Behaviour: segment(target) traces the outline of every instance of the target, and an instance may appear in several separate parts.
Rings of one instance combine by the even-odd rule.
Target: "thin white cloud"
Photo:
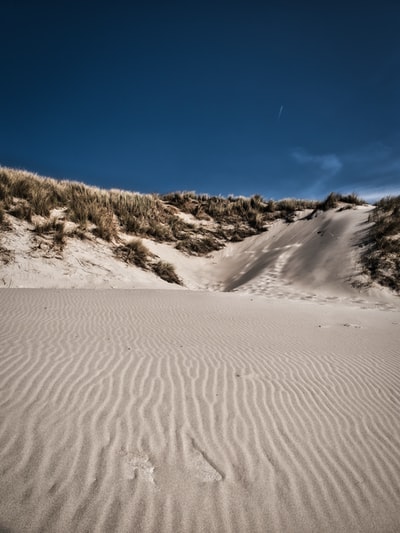
[[[301,149],[297,149],[292,152],[292,156],[299,164],[304,165],[308,165],[313,167],[319,170],[324,178],[329,178],[334,176],[340,172],[343,166],[342,162],[336,154],[328,154],[318,155],[310,154],[305,151]]]
[[[346,194],[354,192],[369,202],[374,202],[385,196],[395,196],[400,195],[400,150],[382,142],[377,142],[368,145],[362,146],[357,150],[348,153],[318,155],[312,154],[301,148],[292,151],[291,155],[294,160],[310,172],[306,192],[316,196],[322,196],[333,190]]]

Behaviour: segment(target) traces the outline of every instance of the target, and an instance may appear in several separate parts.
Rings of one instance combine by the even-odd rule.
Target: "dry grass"
[[[66,241],[65,224],[62,222],[58,222],[58,224],[56,224],[55,231],[53,235],[53,240],[54,244],[58,249],[63,250],[66,243]]]
[[[315,208],[316,202],[302,200],[288,199],[277,202],[270,200],[265,200],[261,195],[255,195],[250,198],[238,197],[231,196],[227,198],[204,195],[196,195],[192,192],[183,192],[181,193],[173,193],[163,196],[164,200],[184,212],[192,215],[200,220],[208,219],[212,219],[221,224],[240,225],[246,227],[249,234],[254,234],[252,231],[260,232],[265,230],[267,223],[276,218],[285,218],[287,213],[308,208]]]
[[[51,248],[59,251],[63,250],[66,244],[67,239],[66,238],[65,225],[64,221],[59,220],[55,218],[49,218],[51,219],[39,222],[35,222],[33,230],[37,236],[47,240],[48,243],[48,236],[53,240],[49,245]]]
[[[196,194],[192,192],[171,194],[162,196],[154,195],[145,195],[115,190],[107,191],[79,183],[43,178],[24,171],[0,168],[0,200],[4,205],[4,209],[13,215],[31,222],[33,214],[48,217],[53,209],[66,206],[66,219],[75,222],[83,232],[90,231],[96,236],[110,242],[117,241],[119,231],[142,237],[148,237],[161,242],[175,242],[180,249],[189,253],[202,254],[221,248],[228,240],[236,241],[266,230],[270,222],[276,218],[284,218],[299,209],[313,207],[316,203],[291,199],[278,202],[264,200],[261,196],[257,195],[250,198],[236,197],[227,198]],[[210,220],[212,225],[202,228],[202,238],[198,240],[198,228],[177,216],[179,211],[193,215],[199,221]]]
[[[23,199],[18,199],[12,203],[7,212],[16,218],[30,222],[32,221],[32,217],[33,211],[27,200]]]
[[[6,211],[12,215],[30,222],[35,214],[48,218],[54,208],[67,207],[65,218],[77,224],[82,235],[89,230],[97,237],[109,242],[117,241],[120,231],[140,237],[147,237],[162,242],[175,242],[180,249],[189,253],[202,254],[221,248],[228,240],[238,240],[266,229],[266,224],[271,218],[271,203],[264,201],[259,195],[249,199],[213,197],[191,193],[178,193],[162,197],[157,195],[145,195],[115,190],[107,191],[79,183],[43,178],[24,171],[0,168],[0,198]],[[208,228],[202,228],[202,237],[198,240],[198,228],[178,216],[179,210],[192,214],[199,220],[210,220],[214,223]]]
[[[338,207],[339,203],[345,203],[351,205],[349,206],[365,205],[366,202],[360,198],[357,194],[353,193],[345,195],[339,193],[331,192],[323,201],[318,203],[317,209],[324,211],[334,208]]]
[[[187,225],[181,220],[178,227],[176,219],[176,210],[172,209],[157,195],[144,195],[122,191],[108,191],[78,183],[66,181],[59,181],[49,178],[43,178],[28,172],[5,168],[0,168],[0,200],[4,205],[4,209],[14,216],[31,222],[33,214],[48,217],[53,209],[67,206],[66,219],[78,224],[84,232],[89,226],[96,236],[109,242],[117,239],[119,230],[131,234],[151,237],[162,242],[176,240],[175,233],[192,229],[191,225]]]
[[[140,239],[132,239],[125,244],[116,247],[114,251],[116,256],[128,263],[130,263],[145,270],[151,270],[159,277],[167,282],[181,285],[182,282],[177,275],[173,265],[162,260],[158,260],[143,243]]]
[[[119,258],[124,260],[125,262],[133,264],[145,270],[149,268],[149,260],[152,256],[151,252],[148,249],[142,242],[140,239],[132,239],[125,244],[116,247],[114,251],[115,255]]]
[[[191,255],[206,255],[214,251],[222,248],[223,246],[222,242],[213,236],[205,236],[193,235],[184,238],[176,244],[176,248],[181,251],[185,252]]]
[[[54,218],[50,218],[52,219],[42,221],[38,221],[34,223],[34,227],[33,230],[36,234],[41,235],[49,234],[54,232],[56,229],[58,222],[58,220]]]
[[[400,294],[400,196],[384,197],[376,204],[376,208],[370,216],[369,221],[373,223],[369,231],[366,249],[362,256],[363,265],[373,280],[394,290]]]
[[[39,223],[35,222],[34,229],[39,238],[52,238],[54,248],[63,249],[67,238],[64,223],[52,218],[51,212],[64,207],[63,220],[76,223],[75,230],[69,231],[68,236],[83,238],[94,236],[113,244],[115,254],[123,260],[153,271],[168,281],[181,282],[168,265],[161,262],[154,262],[154,258],[137,238],[144,237],[158,241],[174,243],[180,251],[193,255],[204,255],[221,248],[228,242],[235,242],[267,230],[273,220],[282,219],[292,223],[297,212],[307,209],[320,210],[326,210],[338,207],[339,202],[347,203],[349,207],[365,203],[356,195],[343,195],[333,192],[322,202],[293,199],[267,200],[258,195],[247,198],[231,196],[227,198],[197,194],[193,192],[179,192],[161,196],[114,190],[107,191],[80,183],[43,178],[28,172],[0,167],[0,225],[4,230],[6,216],[11,215],[31,223],[39,216],[45,218]],[[384,198],[377,206],[373,220],[374,224],[370,237],[369,251],[364,260],[365,267],[374,279],[399,291],[399,202],[398,198]],[[120,245],[120,232],[137,237],[126,244]],[[192,215],[196,224],[188,223],[181,213]]]
[[[4,265],[6,265],[10,263],[14,260],[15,256],[15,252],[5,247],[0,244],[0,263]]]
[[[177,285],[182,285],[182,282],[176,273],[173,265],[167,262],[161,260],[153,263],[152,268],[153,272],[154,272],[162,279],[170,283],[179,284]]]

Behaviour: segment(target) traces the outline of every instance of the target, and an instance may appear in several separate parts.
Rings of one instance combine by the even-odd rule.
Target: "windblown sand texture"
[[[63,290],[5,289],[0,292],[0,531],[19,532],[393,532],[400,531],[400,310],[347,301],[303,301],[253,295],[179,290]]]

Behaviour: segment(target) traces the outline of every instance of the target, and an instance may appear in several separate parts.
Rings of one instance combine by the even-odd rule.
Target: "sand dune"
[[[13,258],[2,266],[1,279],[5,288],[0,291],[0,531],[11,532],[267,532],[391,532],[400,531],[400,309],[398,296],[376,285],[368,286],[359,262],[370,206],[301,216],[294,223],[274,222],[267,232],[227,246],[205,257],[189,257],[167,244],[143,240],[154,255],[173,264],[186,287],[172,286],[148,272],[117,260],[108,243],[70,239],[63,253],[36,250],[26,222],[13,221],[13,230],[2,234],[4,248],[12,250]]]
[[[142,239],[143,243],[155,256],[172,264],[186,289],[251,293],[273,298],[324,300],[329,299],[362,300],[371,304],[398,305],[398,298],[391,292],[376,284],[371,285],[360,263],[360,255],[364,239],[369,226],[368,217],[373,208],[369,206],[359,206],[352,209],[320,211],[310,219],[311,211],[300,213],[299,219],[290,224],[280,220],[273,222],[267,232],[246,239],[242,242],[229,243],[222,249],[202,257],[190,256],[179,251],[169,244]],[[181,287],[165,282],[152,272],[143,270],[116,258],[110,244],[99,239],[94,241],[69,238],[64,252],[37,249],[38,245],[27,223],[9,217],[14,230],[2,233],[2,243],[5,249],[12,250],[12,259],[0,265],[0,286],[11,288],[74,288],[181,289]]]
[[[347,295],[357,293],[352,284],[362,274],[361,267],[358,263],[359,253],[368,225],[368,216],[372,209],[369,205],[350,210],[319,212],[310,219],[305,213],[296,222],[289,224],[283,221],[276,221],[266,233],[250,238],[239,244],[231,244],[219,253],[219,265],[216,269],[220,284],[226,291],[243,290],[260,294],[268,293],[272,295],[280,290],[287,294],[291,291],[304,291],[324,294]]]
[[[0,292],[0,414],[0,527],[1,531],[186,532],[207,531],[296,532],[325,531],[393,532],[400,530],[400,363],[399,358],[400,312],[333,302],[288,301],[245,294],[222,294],[191,291],[45,290],[5,289]],[[285,237],[278,232],[276,242]]]

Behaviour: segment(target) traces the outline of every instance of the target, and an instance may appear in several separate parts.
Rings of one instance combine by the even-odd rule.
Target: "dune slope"
[[[386,292],[375,284],[372,288],[361,264],[360,256],[368,227],[368,218],[372,206],[360,206],[354,209],[319,211],[310,219],[306,212],[292,224],[279,220],[272,223],[266,232],[245,239],[241,242],[229,243],[222,249],[202,257],[189,255],[174,248],[171,244],[155,242],[149,239],[142,239],[143,243],[154,256],[172,264],[186,288],[246,292],[265,295],[269,297],[282,296],[294,298],[339,296],[344,297],[356,297],[359,293],[386,298]],[[99,239],[83,240],[68,238],[63,250],[49,248],[48,242],[42,238],[38,238],[26,222],[10,218],[13,230],[4,232],[1,237],[3,254],[0,266],[0,282],[3,287],[60,288],[179,288],[162,280],[149,270],[145,271],[133,265],[116,258],[111,244]],[[128,236],[121,235],[122,242]]]
[[[305,299],[319,301],[334,300],[363,302],[367,305],[385,305],[398,307],[399,299],[394,293],[376,284],[372,284],[361,263],[360,256],[364,248],[366,234],[370,225],[368,219],[372,206],[361,206],[354,209],[332,210],[317,213],[310,217],[310,212],[301,216],[294,222],[289,224],[283,221],[275,221],[266,233],[245,239],[242,243],[230,243],[222,250],[215,253],[212,260],[202,271],[202,276],[208,275],[208,286],[212,289],[262,295],[271,298]]]

